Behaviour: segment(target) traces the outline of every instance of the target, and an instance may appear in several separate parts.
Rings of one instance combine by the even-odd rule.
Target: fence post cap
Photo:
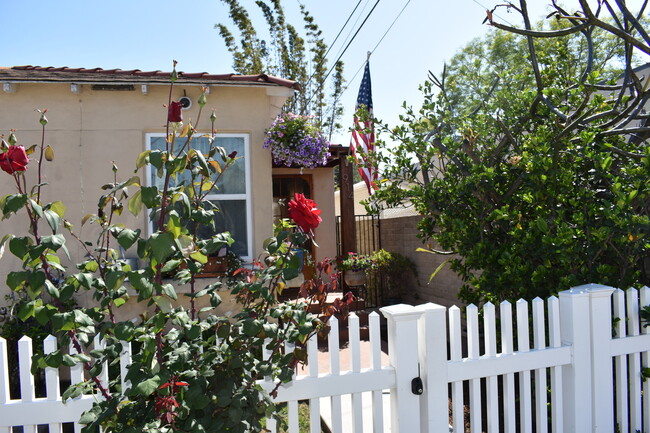
[[[446,307],[445,307],[441,305],[429,302],[430,303],[421,304],[415,307],[416,308],[423,312],[432,311],[438,311],[443,310],[441,311],[446,311]]]
[[[567,291],[562,292],[560,293],[570,292],[567,294],[582,293],[588,294],[594,297],[605,297],[610,296],[616,289],[613,287],[594,283],[590,283],[574,287]]]
[[[425,312],[419,308],[406,304],[397,304],[380,308],[381,313],[388,319],[397,320],[407,320],[419,317]]]

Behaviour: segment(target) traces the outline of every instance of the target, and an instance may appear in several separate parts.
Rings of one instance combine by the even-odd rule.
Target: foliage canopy
[[[525,27],[519,30],[487,20],[500,29],[468,45],[452,59],[439,78],[432,74],[421,87],[425,103],[417,110],[405,105],[404,124],[395,128],[383,127],[397,144],[380,157],[386,179],[375,198],[389,206],[411,202],[423,217],[418,226],[423,242],[434,241],[431,251],[448,255],[451,268],[465,280],[459,295],[467,303],[544,296],[584,283],[595,282],[621,287],[650,283],[647,259],[650,248],[650,161],[648,115],[642,110],[650,97],[649,83],[635,66],[636,53],[650,53],[650,39],[645,32],[646,23],[620,11],[606,20],[599,17],[607,10],[591,11],[586,7],[572,15],[556,5],[551,24],[532,28],[524,1],[517,7],[511,6],[524,17]]]

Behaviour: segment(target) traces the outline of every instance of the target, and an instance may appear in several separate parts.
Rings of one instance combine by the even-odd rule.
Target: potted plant
[[[312,168],[326,164],[330,155],[328,142],[323,136],[317,127],[313,125],[311,116],[304,116],[291,113],[281,113],[266,131],[266,138],[263,147],[271,150],[273,157],[273,162],[277,165],[283,165],[289,167],[297,167]]]
[[[369,255],[354,253],[356,252],[348,252],[347,255],[337,258],[337,269],[344,273],[344,279],[347,285],[352,287],[365,285],[367,279],[366,272],[370,269],[374,267],[374,263]]]
[[[371,258],[380,277],[384,282],[385,290],[383,296],[383,304],[388,305],[396,304],[402,302],[402,298],[403,288],[414,281],[417,285],[417,268],[414,262],[409,258],[397,252],[391,252],[381,249],[372,254]]]

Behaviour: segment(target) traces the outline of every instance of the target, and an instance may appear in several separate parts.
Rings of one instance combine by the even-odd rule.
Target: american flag
[[[369,62],[366,62],[365,69],[358,95],[355,107],[354,123],[355,125],[352,135],[351,142],[351,150],[358,164],[358,170],[367,187],[370,195],[377,188],[376,181],[378,177],[377,171],[366,157],[373,152],[375,145],[375,141],[373,117],[373,107],[371,89],[371,80],[369,66]],[[358,114],[358,110],[363,105],[368,112],[368,119],[359,119]]]

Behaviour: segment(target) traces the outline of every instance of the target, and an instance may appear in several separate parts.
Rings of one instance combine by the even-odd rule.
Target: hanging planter
[[[323,137],[321,133],[311,122],[312,117],[299,115],[291,113],[281,113],[266,131],[266,138],[263,147],[271,150],[274,164],[290,167],[312,168],[325,165],[330,157],[328,141]]]

